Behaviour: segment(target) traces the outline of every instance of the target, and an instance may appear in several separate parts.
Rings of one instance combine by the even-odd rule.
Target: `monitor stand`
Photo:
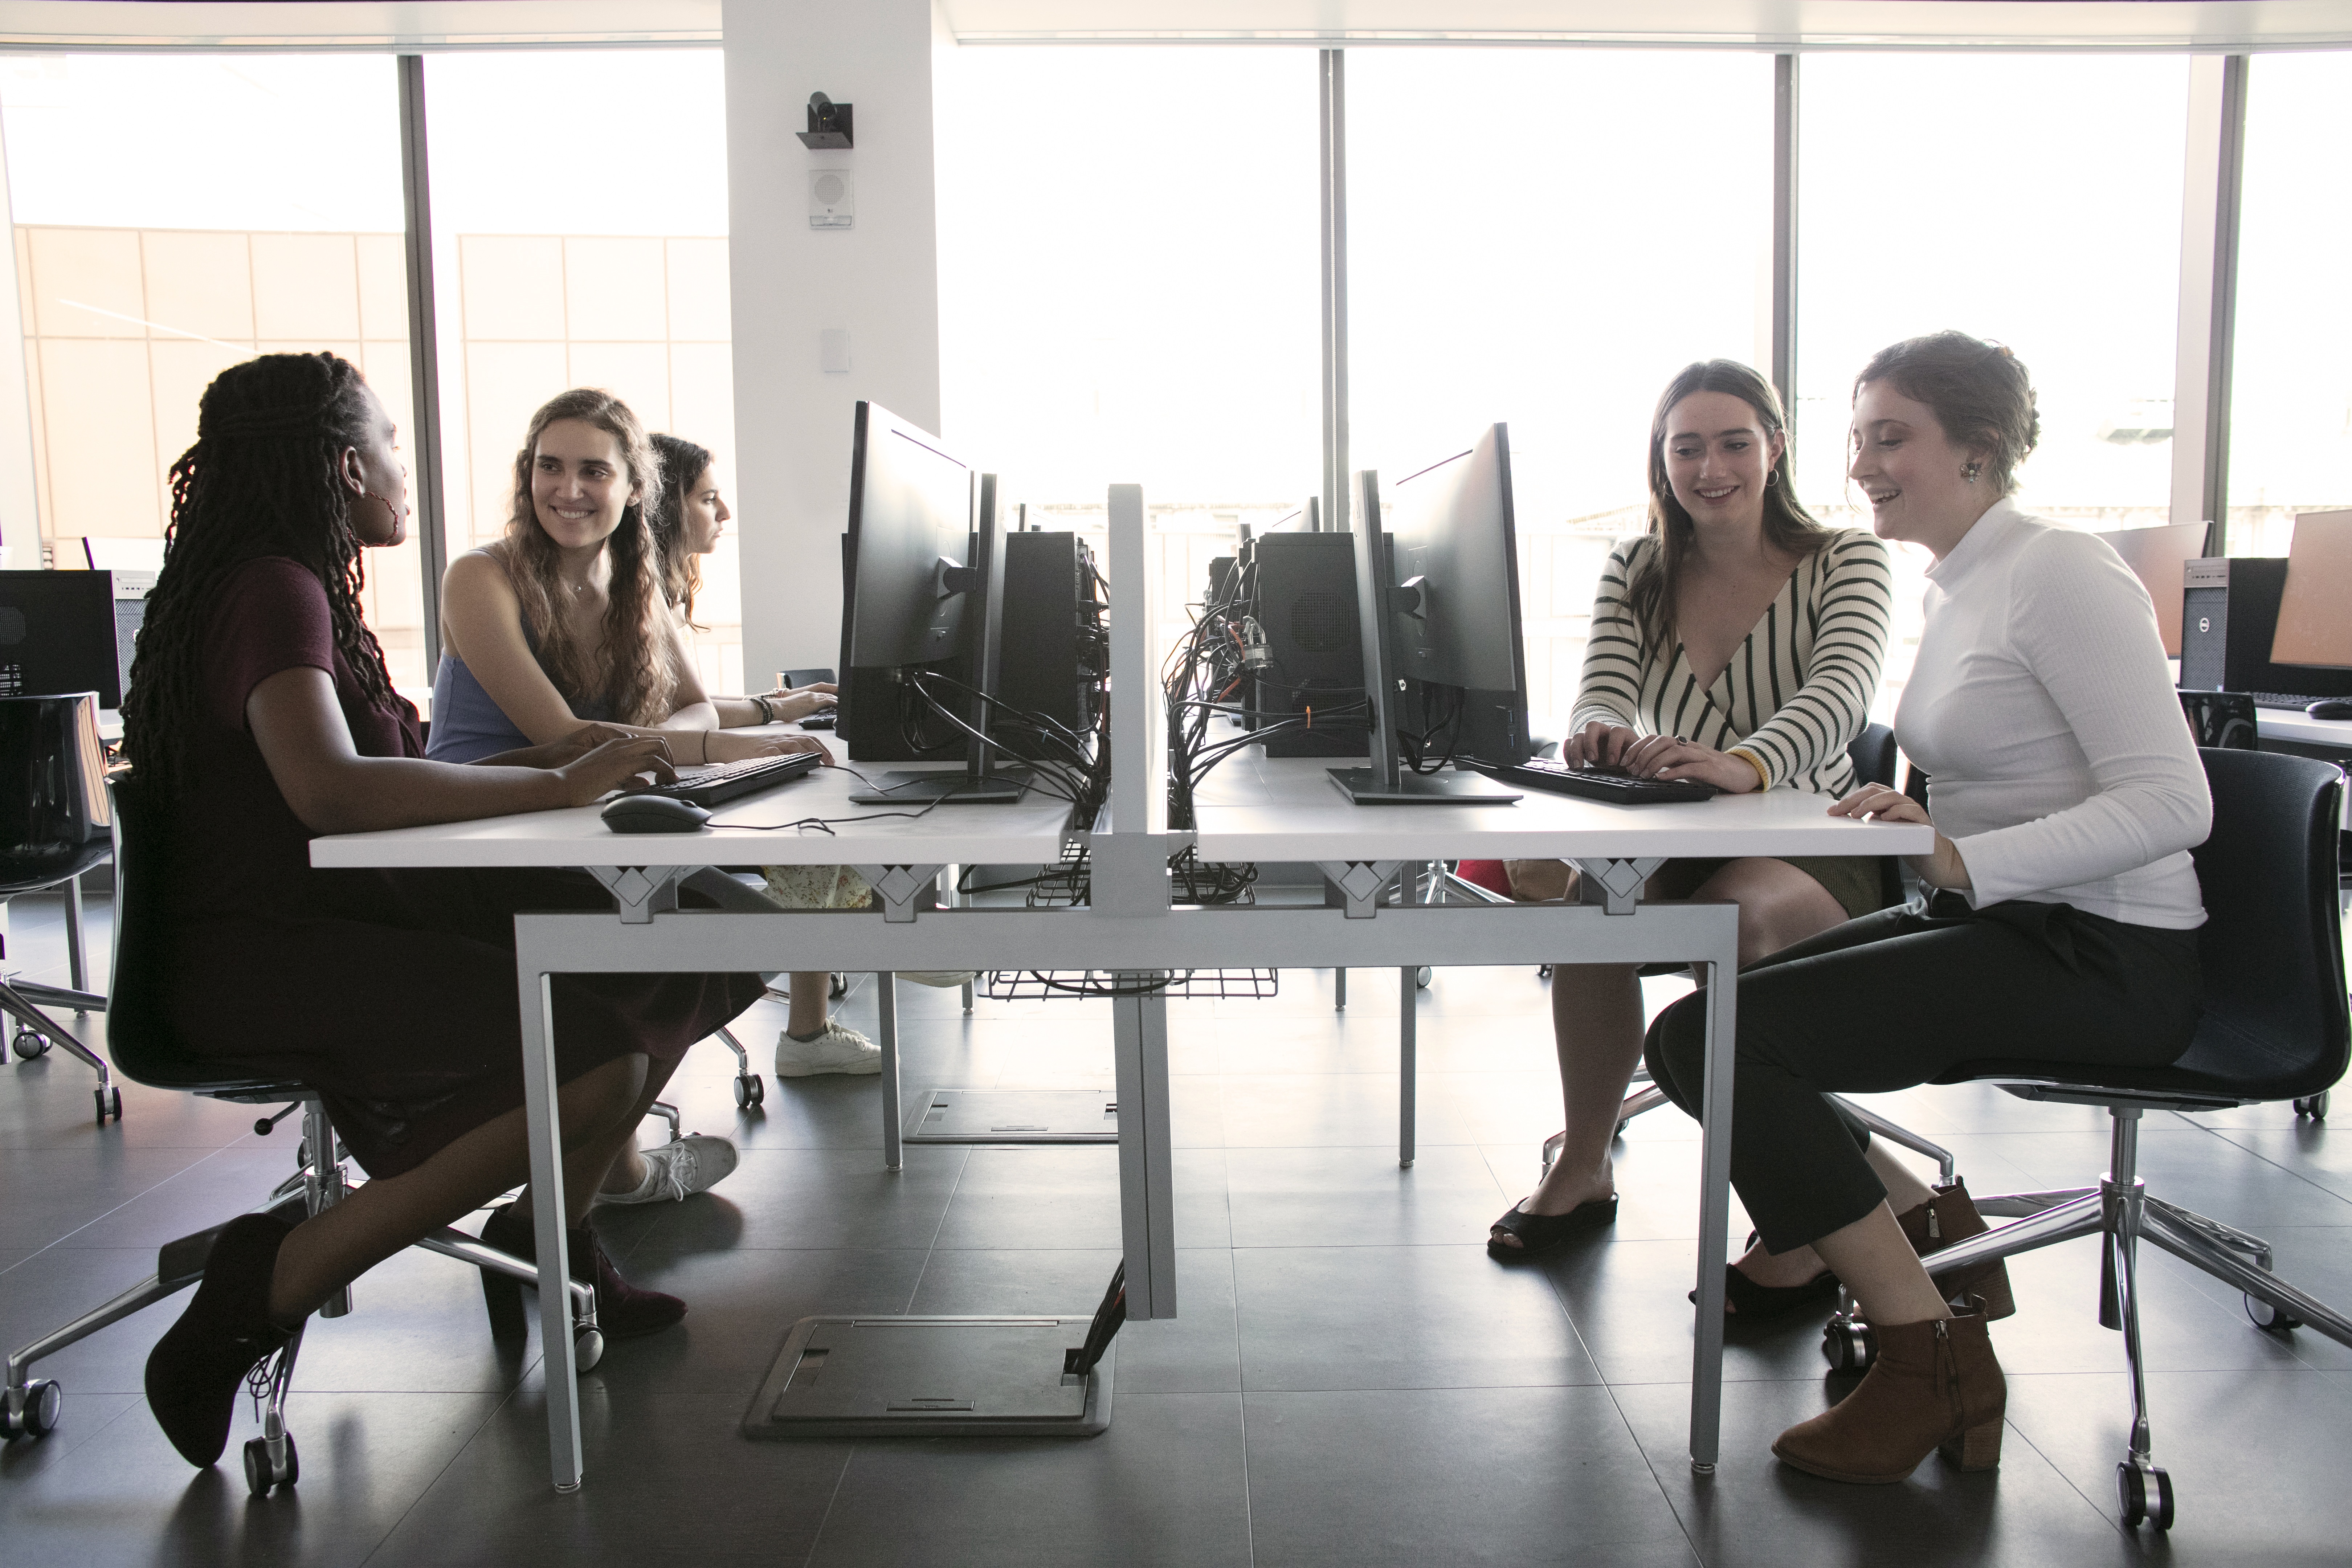
[[[961,804],[1012,804],[1020,800],[1028,786],[1027,775],[998,773],[975,776],[967,772],[920,773],[892,770],[874,776],[872,783],[855,791],[847,797],[854,805],[928,805],[947,801]]]
[[[1327,769],[1332,783],[1356,805],[1408,805],[1418,804],[1497,805],[1513,803],[1524,798],[1520,794],[1509,791],[1475,773],[1451,771],[1428,775],[1402,771],[1394,784],[1382,782],[1374,767]]]

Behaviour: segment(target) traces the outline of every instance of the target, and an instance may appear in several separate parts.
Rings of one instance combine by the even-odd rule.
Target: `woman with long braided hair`
[[[528,1175],[511,917],[515,910],[610,907],[592,881],[564,873],[328,871],[309,867],[310,837],[586,805],[640,773],[670,775],[663,742],[594,726],[469,766],[425,761],[414,708],[393,693],[380,647],[359,614],[362,551],[403,541],[406,489],[390,418],[352,364],[330,353],[265,355],[225,370],[202,396],[197,442],[174,465],[165,564],[150,601],[126,707],[124,812],[155,875],[152,921],[161,1022],[188,1054],[259,1077],[298,1079],[320,1092],[342,1142],[373,1179],[345,1201],[292,1227],[268,1214],[241,1215],[220,1233],[194,1300],[148,1359],[145,1388],[156,1420],[186,1459],[208,1467],[224,1448],[239,1385],[313,1309],[374,1264],[491,1200]],[[585,1211],[679,1057],[761,994],[751,974],[559,978],[555,992],[567,1205],[574,1272],[593,1281],[606,1335],[654,1332],[684,1316],[682,1301],[628,1285],[598,1247]],[[529,1193],[484,1226],[485,1240],[525,1258],[533,1254]],[[484,1275],[493,1330],[521,1331],[519,1286]]]

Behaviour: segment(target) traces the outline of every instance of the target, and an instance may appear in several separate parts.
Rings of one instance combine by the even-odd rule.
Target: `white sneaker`
[[[977,974],[973,972],[895,972],[898,979],[923,985],[942,988],[956,988],[976,982]]]
[[[780,1032],[773,1068],[779,1078],[793,1078],[827,1074],[866,1075],[881,1071],[881,1048],[861,1033],[831,1019],[823,1033],[807,1040],[796,1038],[787,1031]]]
[[[630,1205],[666,1201],[674,1202],[709,1189],[735,1170],[740,1159],[736,1146],[727,1138],[697,1133],[686,1135],[667,1144],[642,1151],[648,1175],[636,1190],[623,1194],[599,1194],[598,1203],[607,1205]]]

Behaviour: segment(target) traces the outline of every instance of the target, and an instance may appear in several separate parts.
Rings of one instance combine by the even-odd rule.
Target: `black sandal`
[[[1726,1264],[1726,1298],[1730,1315],[1748,1321],[1769,1321],[1792,1314],[1814,1303],[1836,1299],[1841,1283],[1833,1273],[1826,1269],[1802,1285],[1792,1287],[1769,1287],[1759,1285],[1733,1264]],[[1696,1304],[1696,1291],[1688,1292],[1688,1299]]]
[[[1613,1194],[1606,1198],[1589,1201],[1562,1215],[1546,1215],[1528,1214],[1517,1204],[1489,1228],[1520,1238],[1517,1247],[1504,1246],[1491,1235],[1486,1247],[1491,1257],[1500,1261],[1529,1258],[1552,1249],[1577,1235],[1612,1225],[1617,1214],[1618,1198]]]

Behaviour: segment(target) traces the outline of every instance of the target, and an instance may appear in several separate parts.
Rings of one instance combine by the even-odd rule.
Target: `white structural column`
[[[845,529],[854,404],[867,398],[935,433],[941,423],[933,122],[933,48],[952,48],[928,0],[727,0],[724,6],[735,446],[747,685],[785,668],[836,665],[839,652],[839,538]],[[815,152],[799,142],[811,93],[854,106],[854,149]],[[809,180],[823,169],[851,177],[854,227],[810,227]]]
[[[2192,58],[2184,171],[2170,515],[2173,524],[2201,521],[2218,525],[2209,536],[2208,549],[2226,552],[2227,465],[2246,83],[2249,58],[2243,55],[2210,55]]]

